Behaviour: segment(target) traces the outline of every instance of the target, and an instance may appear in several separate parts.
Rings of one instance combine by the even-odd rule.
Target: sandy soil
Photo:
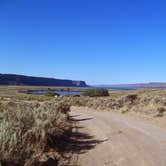
[[[72,137],[73,141],[71,142],[72,146],[73,156],[70,165],[77,166],[166,166],[166,130],[158,127],[148,122],[142,120],[134,119],[116,113],[110,112],[103,112],[97,111],[90,109],[73,107],[71,113],[71,117],[76,126],[75,130]]]

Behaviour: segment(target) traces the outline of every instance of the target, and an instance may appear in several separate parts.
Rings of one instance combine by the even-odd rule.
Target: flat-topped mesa
[[[39,77],[27,76],[23,75],[9,74],[0,74],[0,85],[17,85],[34,86],[56,86],[73,87],[87,87],[87,85],[85,81],[66,80],[59,79],[53,78]]]
[[[85,81],[77,81],[73,80],[73,84],[76,86],[81,87],[87,87],[87,86]]]

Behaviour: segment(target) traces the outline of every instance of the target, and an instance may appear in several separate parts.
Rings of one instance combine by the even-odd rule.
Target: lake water
[[[50,91],[53,92],[56,94],[63,95],[81,95],[81,92],[75,91]],[[43,95],[49,92],[45,90],[39,90],[30,92],[32,94],[41,95]]]
[[[54,94],[65,95],[81,95],[82,92],[76,91],[51,91],[52,92],[56,93]],[[124,91],[129,90],[127,91],[132,90],[137,90],[133,88],[126,88],[116,87],[118,88],[112,87],[105,87],[105,89],[109,89],[115,91]],[[33,90],[35,91],[31,91],[30,94],[39,95],[43,95],[49,92],[49,91],[45,90]],[[89,89],[98,88],[104,88],[102,87],[92,87]]]

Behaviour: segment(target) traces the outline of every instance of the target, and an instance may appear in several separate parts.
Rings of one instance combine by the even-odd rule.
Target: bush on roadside
[[[166,112],[166,108],[162,107],[160,107],[157,109],[158,113],[157,116],[159,117],[163,117],[164,116],[164,112]]]
[[[53,102],[45,102],[41,104],[37,102],[31,103],[23,102],[17,103],[13,103],[1,103],[0,118],[0,165],[15,166],[27,164],[25,165],[33,165],[31,161],[33,161],[35,156],[41,154],[49,149],[49,144],[50,146],[52,142],[56,142],[61,137],[62,137],[65,131],[69,130],[68,116],[66,113],[71,108],[67,105],[64,105]]]

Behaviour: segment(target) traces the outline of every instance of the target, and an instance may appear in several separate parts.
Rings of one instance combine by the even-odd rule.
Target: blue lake
[[[81,95],[81,92],[75,91],[50,91],[53,92],[56,94],[63,95]],[[32,91],[29,93],[36,95],[43,95],[49,92],[45,90],[35,90],[37,91]]]

